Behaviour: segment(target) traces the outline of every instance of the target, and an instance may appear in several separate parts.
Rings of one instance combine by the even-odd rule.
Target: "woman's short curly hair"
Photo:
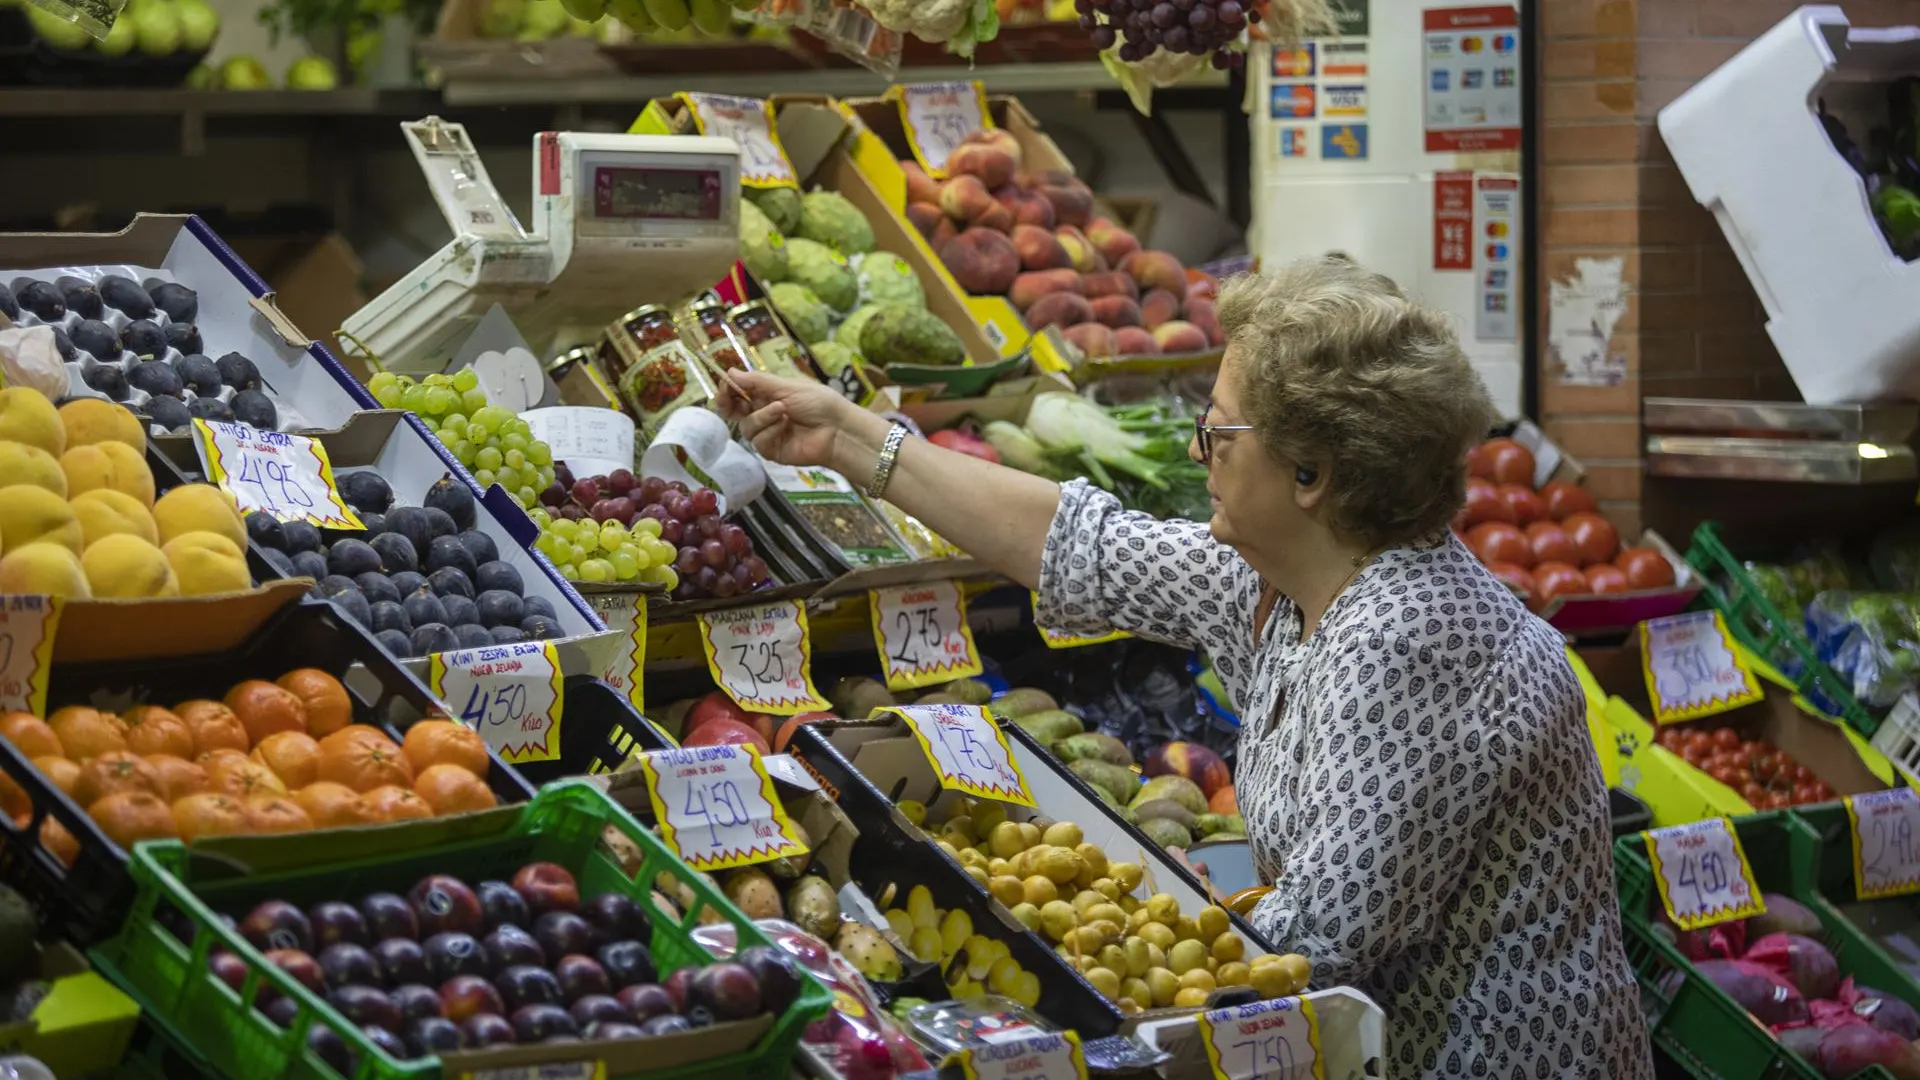
[[[1446,316],[1409,298],[1394,281],[1344,258],[1324,257],[1295,261],[1272,272],[1238,276],[1223,284],[1216,315],[1241,371],[1247,421],[1270,452],[1290,462],[1309,464],[1327,472],[1333,526],[1375,547],[1406,542],[1445,526],[1463,504],[1467,454],[1498,417]]]

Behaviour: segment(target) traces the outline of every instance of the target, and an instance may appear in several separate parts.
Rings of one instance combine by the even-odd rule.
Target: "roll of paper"
[[[670,415],[641,458],[643,476],[682,481],[690,487],[709,486],[720,496],[720,513],[724,514],[745,507],[760,495],[766,483],[765,471],[757,455],[733,441],[724,421],[704,408],[683,408]],[[683,459],[706,476],[704,481],[683,466]]]
[[[521,414],[536,439],[547,443],[555,461],[562,462],[579,478],[608,474],[617,469],[634,469],[635,426],[631,418],[619,410],[595,407],[556,406],[531,410]]]

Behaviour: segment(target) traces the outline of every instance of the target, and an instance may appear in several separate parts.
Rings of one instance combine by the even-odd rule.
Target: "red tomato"
[[[1814,773],[1807,766],[1800,764],[1795,764],[1791,771],[1791,779],[1795,784],[1811,783],[1817,779]]]
[[[1583,513],[1570,515],[1562,525],[1580,556],[1580,564],[1587,565],[1611,561],[1618,549],[1618,532],[1611,523],[1596,513]]]
[[[1590,589],[1595,594],[1617,593],[1629,591],[1630,587],[1627,577],[1623,571],[1610,563],[1601,563],[1586,567],[1584,572]]]
[[[1480,473],[1497,483],[1522,485],[1532,488],[1536,460],[1531,451],[1511,439],[1497,438],[1485,441],[1479,449],[1484,458],[1486,472]]]
[[[1516,524],[1511,507],[1498,493],[1496,485],[1484,479],[1472,478],[1467,482],[1466,497],[1463,513],[1466,519],[1465,528],[1469,530],[1476,525],[1487,522],[1500,522]]]
[[[1723,751],[1737,751],[1740,744],[1739,735],[1733,728],[1723,726],[1714,730],[1711,735],[1712,740],[1716,748]]]
[[[1704,751],[1711,751],[1711,734],[1703,729],[1692,729],[1687,734],[1687,744],[1691,747],[1697,747]]]
[[[1566,481],[1551,481],[1540,489],[1539,493],[1551,518],[1558,521],[1578,512],[1596,512],[1598,508],[1594,496],[1586,489],[1578,484]]]
[[[1763,808],[1768,798],[1768,792],[1763,786],[1754,782],[1748,782],[1741,786],[1741,797],[1757,808]]]
[[[1525,598],[1531,598],[1535,590],[1535,584],[1532,576],[1526,568],[1517,564],[1496,562],[1488,565],[1488,569],[1507,586]]]
[[[1731,787],[1739,788],[1741,782],[1741,777],[1738,769],[1732,766],[1722,765],[1710,766],[1707,771],[1712,778]]]
[[[1498,496],[1510,510],[1515,524],[1524,527],[1530,523],[1547,519],[1546,508],[1540,497],[1528,487],[1520,484],[1501,483],[1496,489]]]
[[[1563,562],[1548,562],[1535,565],[1534,576],[1540,598],[1544,602],[1559,596],[1585,594],[1588,589],[1587,582],[1578,569]]]
[[[1535,561],[1525,536],[1513,525],[1500,522],[1485,522],[1474,527],[1468,534],[1467,543],[1484,564],[1505,563],[1528,567]]]
[[[1833,799],[1835,794],[1832,788],[1826,782],[1817,780],[1812,785],[1817,795],[1816,801],[1827,801]]]
[[[1646,547],[1630,547],[1622,550],[1614,561],[1625,573],[1631,587],[1635,589],[1661,588],[1671,586],[1675,583],[1675,575],[1673,567],[1659,551]]]
[[[1559,525],[1546,521],[1537,521],[1526,527],[1526,535],[1536,564],[1550,562],[1571,564],[1577,562],[1577,551],[1570,539]]]
[[[1491,482],[1493,478],[1490,456],[1487,452],[1487,443],[1481,443],[1469,450],[1467,457],[1468,470],[1470,478],[1477,478]]]

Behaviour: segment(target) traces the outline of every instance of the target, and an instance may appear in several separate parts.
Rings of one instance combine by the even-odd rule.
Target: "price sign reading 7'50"
[[[1034,808],[1035,803],[1002,732],[984,707],[953,704],[931,704],[894,707],[886,710],[901,717],[920,744],[943,787],[976,796]]]
[[[1288,997],[1210,1011],[1201,1015],[1199,1025],[1212,1074],[1220,1080],[1324,1080],[1325,1068],[1320,1055],[1319,1028],[1310,1000]]]
[[[810,680],[807,620],[803,606],[795,600],[705,613],[699,616],[704,651],[714,683],[745,710],[778,715],[791,715],[830,708]]]

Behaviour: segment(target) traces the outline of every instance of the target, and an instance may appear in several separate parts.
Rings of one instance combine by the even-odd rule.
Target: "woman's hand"
[[[1168,848],[1164,851],[1173,861],[1186,868],[1199,878],[1207,892],[1211,901],[1215,903],[1222,903],[1224,898],[1210,880],[1208,864],[1189,860],[1184,849]]]
[[[860,475],[862,467],[869,469],[888,428],[885,420],[853,404],[823,384],[753,372],[732,372],[717,404],[723,417],[738,422],[740,432],[763,457],[791,466],[829,466]],[[848,461],[864,448],[865,465]]]

